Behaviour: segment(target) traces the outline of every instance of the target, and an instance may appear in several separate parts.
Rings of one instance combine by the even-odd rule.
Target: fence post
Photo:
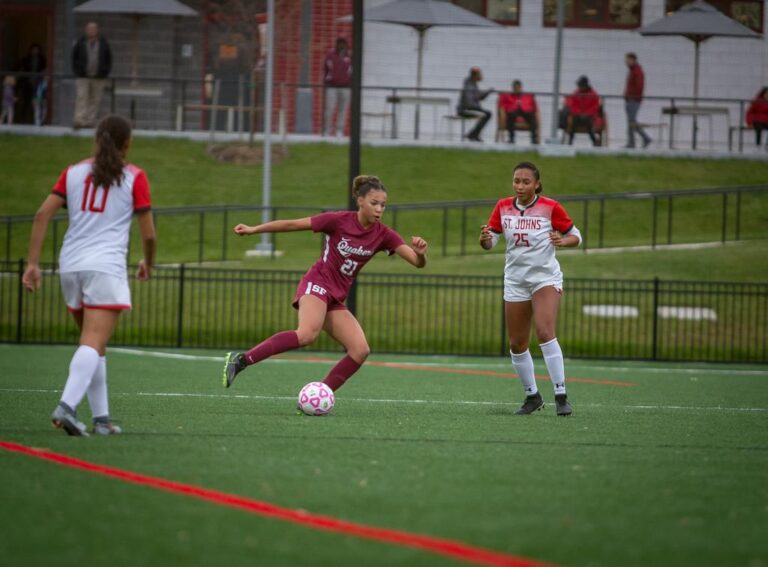
[[[653,306],[652,325],[652,359],[657,361],[658,355],[658,313],[659,299],[660,281],[658,277],[655,277],[653,281],[653,297],[652,302]]]
[[[183,318],[184,298],[185,276],[185,265],[183,262],[180,266],[179,279],[178,313],[177,320],[177,338],[176,345],[178,348],[182,347],[183,341]]]
[[[740,240],[740,224],[741,202],[741,191],[737,191],[736,196],[735,232],[735,240],[738,241]]]
[[[22,340],[23,305],[24,294],[22,281],[24,270],[24,259],[18,259],[18,287],[17,294],[18,294],[17,325],[16,342],[21,344]]]
[[[721,240],[723,244],[726,242],[727,236],[726,232],[727,230],[727,213],[728,195],[724,190],[723,194],[722,213],[722,225]]]

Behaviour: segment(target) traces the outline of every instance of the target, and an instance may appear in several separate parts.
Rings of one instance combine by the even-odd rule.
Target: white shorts
[[[505,281],[504,286],[504,302],[516,302],[531,301],[534,294],[542,288],[550,286],[555,288],[558,293],[562,293],[563,287],[563,279],[554,279],[538,283],[518,282],[512,283]]]
[[[97,271],[60,272],[61,286],[67,308],[71,311],[79,311],[85,308],[115,310],[131,310],[131,294],[127,278]]]

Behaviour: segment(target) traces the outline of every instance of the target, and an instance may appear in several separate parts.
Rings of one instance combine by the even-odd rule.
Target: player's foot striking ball
[[[560,394],[555,396],[556,412],[558,416],[568,416],[572,414],[572,408],[568,401],[566,394]]]
[[[515,413],[515,415],[528,415],[540,410],[545,406],[544,402],[541,394],[537,392],[536,394],[532,395],[526,397],[522,405]]]
[[[299,312],[297,329],[278,332],[242,354],[228,355],[224,371],[224,383],[228,388],[241,370],[278,354],[312,344],[323,330],[343,346],[347,354],[329,372],[322,383],[332,392],[337,391],[365,363],[370,351],[364,332],[357,319],[347,308],[345,302],[348,292],[359,272],[379,252],[397,255],[414,267],[423,268],[426,264],[427,241],[418,236],[412,236],[409,245],[393,230],[380,222],[387,203],[387,191],[378,177],[362,175],[354,178],[352,192],[358,207],[357,211],[328,212],[306,218],[287,220],[277,220],[254,226],[238,224],[233,231],[242,236],[276,232],[311,231],[325,234],[325,246],[320,258],[299,283],[292,306]]]
[[[538,168],[530,162],[520,162],[513,170],[512,188],[513,195],[499,200],[486,225],[481,227],[479,243],[483,249],[490,250],[504,237],[506,244],[504,286],[505,315],[512,363],[524,389],[526,400],[517,415],[528,415],[544,406],[536,383],[533,360],[529,348],[530,330],[533,322],[546,367],[554,389],[555,396],[564,402],[556,407],[558,415],[569,415],[572,411],[566,400],[565,376],[563,355],[556,337],[556,322],[563,285],[563,275],[555,255],[556,248],[578,246],[583,239],[564,208],[557,201],[540,195],[543,189]]]
[[[228,388],[232,385],[238,373],[245,369],[247,365],[243,353],[239,353],[229,352],[226,357],[223,373],[223,385]]]

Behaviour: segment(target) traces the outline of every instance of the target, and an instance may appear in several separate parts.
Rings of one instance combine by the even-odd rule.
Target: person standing
[[[763,130],[768,131],[768,87],[763,87],[757,94],[751,102],[746,114],[746,124],[755,130],[756,138],[756,146],[761,147],[761,135]]]
[[[503,233],[506,243],[503,298],[512,363],[522,383],[527,398],[515,414],[527,415],[539,410],[545,405],[535,381],[533,360],[529,350],[529,342],[532,320],[535,325],[538,340],[555,393],[556,415],[568,416],[573,412],[566,393],[563,355],[556,336],[556,322],[563,286],[563,275],[555,256],[555,248],[579,246],[582,240],[581,235],[563,207],[556,201],[540,195],[543,189],[538,168],[531,162],[521,162],[514,167],[512,184],[514,196],[501,199],[496,205],[486,225],[482,226],[479,242],[482,249],[489,250],[497,244]]]
[[[137,216],[144,258],[139,262],[136,278],[141,281],[149,280],[154,261],[156,240],[147,178],[143,170],[125,161],[131,140],[131,126],[128,120],[118,114],[104,117],[96,129],[94,156],[66,168],[36,213],[29,243],[26,269],[22,277],[22,284],[27,291],[34,292],[41,286],[40,254],[49,222],[62,206],[67,208],[69,223],[59,257],[59,272],[64,300],[80,331],[79,345],[70,362],[68,377],[59,403],[51,415],[53,425],[74,436],[88,436],[87,426],[76,417],[76,409],[87,394],[93,417],[93,433],[100,435],[120,434],[122,430],[111,422],[108,408],[106,348],[122,311],[131,309],[131,298],[126,263],[132,217]]]
[[[342,137],[350,101],[352,74],[352,61],[346,38],[340,37],[336,40],[335,48],[327,53],[324,62],[323,72],[325,92],[324,135],[329,136],[333,135],[333,117],[336,116],[336,135]]]
[[[325,233],[325,245],[321,257],[308,271],[298,285],[292,306],[299,312],[297,329],[278,332],[245,352],[232,352],[227,355],[223,372],[223,385],[230,387],[239,373],[248,367],[276,354],[312,344],[323,330],[343,346],[347,354],[330,371],[323,382],[336,392],[360,368],[367,358],[370,350],[363,330],[358,321],[345,305],[347,295],[358,274],[377,252],[383,251],[390,255],[396,254],[416,268],[423,268],[426,264],[427,241],[415,235],[408,246],[399,234],[381,222],[387,203],[387,190],[378,177],[363,175],[353,179],[352,194],[358,206],[358,211],[327,212],[315,216],[291,220],[278,220],[254,226],[239,224],[234,227],[234,232],[240,236],[272,232],[311,231]]]
[[[513,91],[510,93],[500,93],[498,102],[500,127],[505,125],[509,134],[509,143],[515,144],[515,124],[518,118],[522,118],[527,125],[531,135],[531,144],[538,144],[538,133],[539,113],[535,97],[532,93],[523,92],[521,80],[514,80],[512,84]]]
[[[85,35],[80,37],[74,44],[71,55],[73,72],[76,76],[76,100],[74,122],[74,128],[92,127],[96,125],[103,92],[107,84],[106,79],[111,72],[112,58],[110,47],[106,39],[99,34],[98,25],[94,22],[89,22],[85,28]]]
[[[491,113],[481,107],[480,102],[493,92],[493,89],[482,91],[477,84],[483,80],[481,69],[478,67],[472,67],[468,76],[464,80],[457,110],[459,116],[471,118],[478,118],[477,122],[470,132],[467,134],[466,138],[471,141],[481,142],[480,134],[487,123],[490,119]]]
[[[644,73],[635,53],[630,52],[625,55],[625,62],[629,70],[627,76],[624,94],[626,116],[627,114],[628,134],[626,148],[635,148],[635,133],[639,134],[643,141],[643,148],[646,148],[651,142],[651,138],[639,124],[637,120],[637,117],[642,100],[644,91]]]
[[[18,85],[20,105],[19,112],[19,122],[26,123],[33,123],[40,125],[37,120],[39,114],[36,106],[35,106],[37,93],[41,83],[45,80],[44,73],[47,67],[47,62],[40,45],[35,43],[30,46],[28,53],[22,59],[19,65],[19,70],[24,74],[19,77]]]

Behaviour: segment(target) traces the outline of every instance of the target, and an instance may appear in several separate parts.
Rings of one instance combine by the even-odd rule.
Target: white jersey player
[[[566,395],[563,356],[555,334],[556,321],[563,284],[563,276],[555,255],[555,247],[575,247],[581,243],[581,235],[562,206],[558,202],[540,195],[542,188],[539,170],[531,162],[523,162],[514,167],[513,186],[515,196],[502,199],[496,205],[487,224],[481,228],[480,245],[487,250],[493,248],[503,235],[506,241],[504,284],[505,315],[509,337],[512,361],[524,387],[526,398],[517,415],[527,415],[542,408],[544,403],[535,382],[533,362],[529,349],[529,338],[532,319],[535,324],[537,336],[554,389],[557,415],[569,415],[573,412]]]
[[[127,277],[126,259],[132,216],[137,215],[144,257],[139,263],[137,279],[149,280],[155,252],[155,233],[147,177],[141,169],[124,161],[131,141],[131,125],[124,117],[113,115],[102,119],[96,131],[96,150],[94,156],[66,169],[36,214],[30,240],[26,271],[23,276],[23,284],[28,291],[35,291],[41,284],[39,256],[49,221],[63,205],[68,209],[69,224],[59,258],[61,285],[66,304],[81,331],[80,344],[70,363],[69,374],[61,399],[52,416],[52,423],[72,435],[87,435],[86,426],[76,418],[76,408],[87,393],[93,416],[95,433],[107,435],[121,432],[109,419],[106,377],[106,346],[114,331],[120,312],[131,308],[131,297]]]

